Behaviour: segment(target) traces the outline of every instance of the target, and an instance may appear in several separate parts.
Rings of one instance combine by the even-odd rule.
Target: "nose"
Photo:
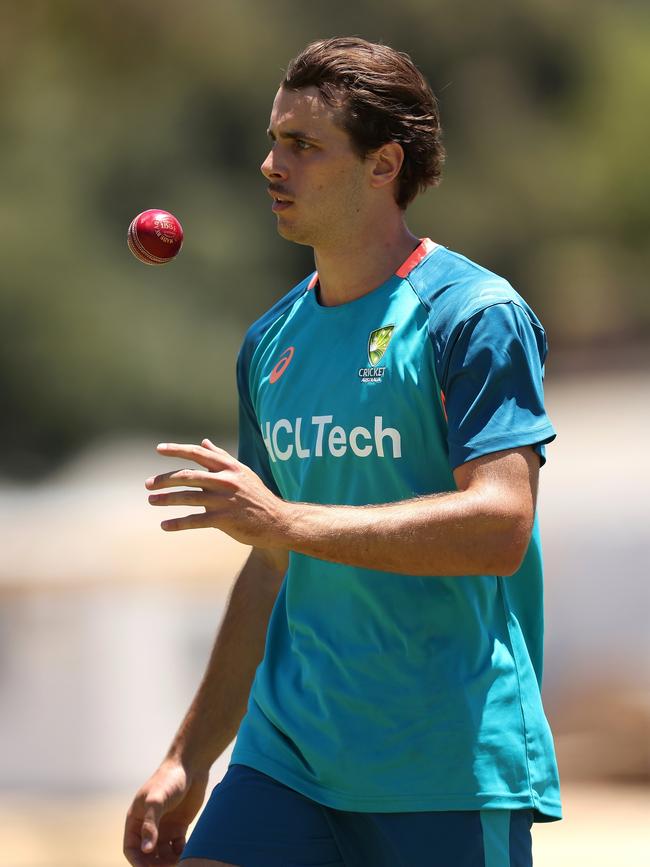
[[[277,152],[272,145],[267,156],[260,167],[262,174],[269,180],[286,180],[288,176],[286,167],[281,164]]]

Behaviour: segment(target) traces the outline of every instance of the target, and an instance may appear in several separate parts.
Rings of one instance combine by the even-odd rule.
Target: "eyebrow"
[[[282,139],[294,140],[299,139],[317,143],[319,139],[303,131],[297,130],[287,130],[280,132],[279,137]],[[268,137],[274,142],[277,138],[274,132],[269,128],[267,132]]]

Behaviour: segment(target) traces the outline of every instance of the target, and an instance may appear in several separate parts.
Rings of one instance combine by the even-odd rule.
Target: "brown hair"
[[[358,37],[338,37],[311,43],[289,64],[281,86],[294,91],[314,85],[327,103],[342,109],[342,126],[350,136],[354,148],[361,158],[389,141],[399,142],[404,152],[404,160],[398,179],[396,202],[404,210],[420,191],[439,183],[445,154],[441,139],[441,128],[437,101],[422,73],[417,69],[408,55],[383,44],[372,43]]]

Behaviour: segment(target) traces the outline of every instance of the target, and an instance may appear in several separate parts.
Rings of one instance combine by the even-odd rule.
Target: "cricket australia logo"
[[[358,374],[362,382],[380,382],[384,374],[386,368],[377,366],[383,357],[389,345],[395,325],[388,325],[374,330],[370,333],[368,341],[368,358],[370,367],[366,368],[360,368]]]

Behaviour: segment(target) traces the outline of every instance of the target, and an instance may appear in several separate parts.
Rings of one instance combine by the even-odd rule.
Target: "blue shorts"
[[[199,858],[224,862],[242,867],[532,867],[531,827],[533,820],[532,810],[438,811],[426,812],[372,813],[339,811],[317,803],[259,771],[243,765],[234,764],[213,791],[183,852],[182,859]]]

